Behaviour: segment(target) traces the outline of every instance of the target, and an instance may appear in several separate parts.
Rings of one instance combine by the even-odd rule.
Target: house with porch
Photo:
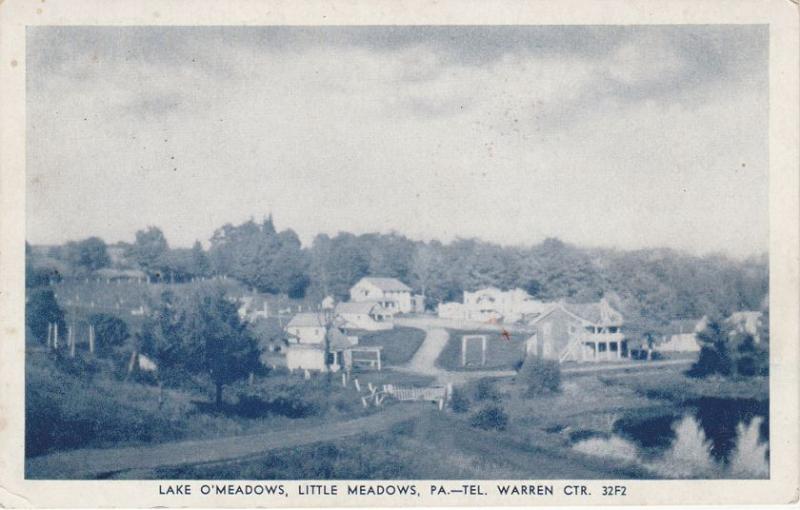
[[[622,358],[627,348],[624,336],[621,330],[624,321],[621,313],[611,307],[604,298],[600,302],[577,304],[573,304],[562,301],[550,304],[547,310],[538,315],[527,324],[534,329],[533,335],[527,340],[526,352],[543,358],[556,360],[563,363],[567,361],[588,362],[608,361]]]
[[[350,302],[379,302],[386,312],[392,314],[416,312],[418,307],[417,301],[412,294],[412,289],[396,278],[374,277],[364,277],[355,284],[350,290]]]
[[[326,330],[327,342],[324,336],[321,343],[292,344],[286,350],[286,367],[291,370],[327,371],[336,372],[344,368],[349,371],[353,365],[354,352],[365,350],[358,347],[358,337],[345,335],[338,327],[331,327]],[[373,349],[369,347],[365,349]]]

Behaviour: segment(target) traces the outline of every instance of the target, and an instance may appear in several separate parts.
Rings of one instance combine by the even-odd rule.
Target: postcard
[[[5,507],[281,507],[791,504],[798,499],[798,390],[800,331],[800,185],[798,167],[798,8],[792,1],[489,1],[186,1],[6,0],[0,4],[0,233],[0,504]]]

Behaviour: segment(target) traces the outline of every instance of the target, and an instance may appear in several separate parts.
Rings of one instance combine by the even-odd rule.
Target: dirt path
[[[409,362],[404,367],[406,370],[427,375],[438,375],[442,370],[435,366],[436,360],[447,344],[449,336],[446,330],[437,328],[438,329],[427,329],[425,339]]]
[[[416,418],[431,406],[421,404],[403,403],[390,406],[376,414],[356,419],[297,429],[204,440],[183,441],[144,446],[103,449],[88,449],[68,451],[26,459],[26,477],[36,479],[92,479],[125,476],[125,472],[134,472],[140,475],[158,468],[221,462],[251,458],[272,450],[290,448],[318,442],[335,440],[364,433],[377,433],[403,421]]]

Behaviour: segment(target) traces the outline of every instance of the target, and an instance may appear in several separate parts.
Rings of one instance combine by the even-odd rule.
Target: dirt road
[[[435,375],[442,371],[435,364],[436,360],[447,344],[449,336],[445,329],[426,329],[426,336],[423,342],[417,350],[412,358],[405,366],[407,370],[422,374],[431,375]]]
[[[387,429],[396,424],[417,417],[432,407],[425,404],[397,403],[376,414],[356,419],[297,429],[214,439],[173,442],[144,446],[103,449],[86,449],[69,451],[31,458],[26,460],[26,477],[34,479],[92,479],[122,476],[132,472],[143,478],[143,473],[159,468],[222,462],[252,458],[271,450],[290,448],[318,442],[335,440],[364,433],[374,433]]]

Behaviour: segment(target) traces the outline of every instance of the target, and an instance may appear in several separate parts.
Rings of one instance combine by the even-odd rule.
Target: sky
[[[768,251],[768,31],[764,25],[690,26],[144,27],[27,27],[27,240],[34,244],[51,244],[98,235],[108,242],[132,241],[136,230],[152,225],[161,227],[172,246],[189,246],[198,239],[206,244],[216,227],[273,214],[278,229],[293,228],[307,245],[317,233],[394,231],[421,240],[475,237],[507,245],[531,245],[551,236],[583,246],[629,249],[668,247],[696,254],[719,252],[740,258]]]

